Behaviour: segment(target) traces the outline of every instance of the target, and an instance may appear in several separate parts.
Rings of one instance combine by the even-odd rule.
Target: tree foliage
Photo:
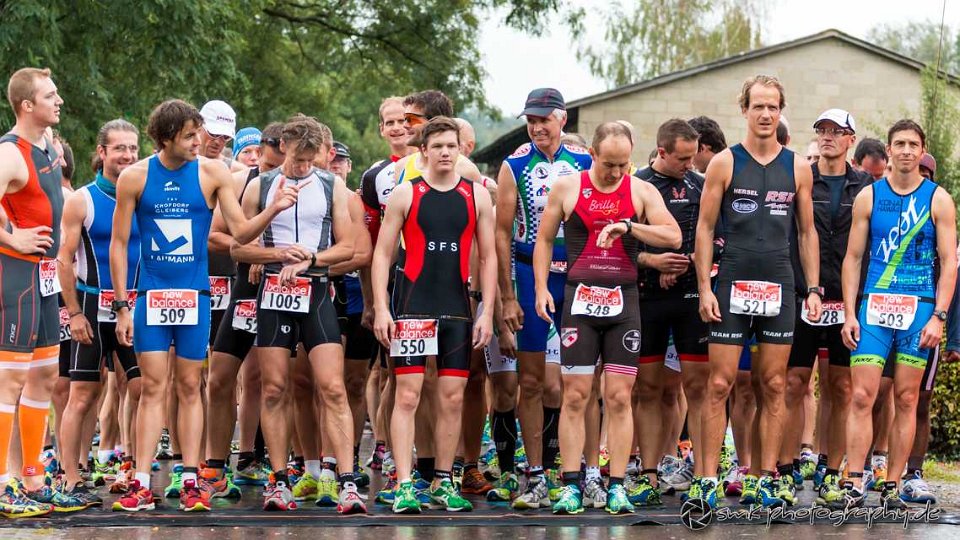
[[[942,44],[941,48],[941,23],[932,21],[908,22],[895,25],[885,24],[874,27],[867,33],[867,40],[880,46],[892,50],[930,65],[937,65],[939,55],[940,69],[955,74],[960,74],[960,32],[955,32],[951,26],[943,26]]]
[[[77,154],[79,184],[91,178],[87,158],[93,152],[96,129],[106,120],[123,116],[144,129],[150,110],[163,99],[178,97],[199,105],[210,99],[226,99],[238,112],[238,127],[282,120],[297,112],[313,115],[330,126],[336,138],[350,145],[356,169],[362,169],[388,151],[377,135],[377,109],[382,98],[434,87],[449,94],[460,111],[470,104],[488,112],[482,85],[483,75],[477,43],[480,20],[501,13],[505,24],[534,34],[544,27],[546,18],[560,9],[565,0],[254,0],[215,2],[181,0],[0,0],[0,65],[7,76],[22,66],[50,66],[65,102],[60,129]],[[11,110],[0,108],[0,129],[8,129],[14,124]]]
[[[586,61],[592,72],[612,86],[620,86],[647,79],[755,48],[761,45],[760,27],[764,18],[761,4],[755,1],[739,2],[731,0],[640,0],[627,9],[622,2],[612,2],[604,15],[606,22],[603,45],[598,47],[581,42],[577,57]]]

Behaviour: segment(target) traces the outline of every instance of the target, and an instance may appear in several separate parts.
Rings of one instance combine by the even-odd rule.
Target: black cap
[[[527,97],[524,110],[517,116],[531,115],[545,117],[551,114],[554,109],[566,110],[565,102],[562,95],[558,90],[551,88],[539,88],[531,91]]]
[[[350,159],[350,152],[348,147],[344,144],[335,140],[333,143],[333,148],[335,149],[335,153],[336,157],[341,157],[345,158]]]

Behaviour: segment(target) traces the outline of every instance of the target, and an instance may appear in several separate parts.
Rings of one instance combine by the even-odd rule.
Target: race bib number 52
[[[257,334],[257,327],[256,310],[257,308],[255,299],[249,299],[247,300],[238,300],[235,302],[234,315],[232,325],[234,329],[242,330],[253,334]]]
[[[421,319],[395,320],[395,332],[390,344],[390,353],[391,357],[438,355],[438,323],[437,319],[422,320]]]
[[[39,285],[42,296],[50,296],[58,293],[62,291],[61,285],[57,276],[57,261],[54,259],[41,259],[38,266],[39,274]]]
[[[279,275],[267,275],[265,282],[262,297],[260,303],[260,308],[272,310],[302,313],[308,313],[312,286],[309,278],[297,277],[294,283],[290,285],[280,282]]]
[[[195,290],[181,289],[163,289],[161,290],[151,290],[146,293],[147,308],[146,317],[148,326],[193,325],[198,324],[199,291]]]
[[[780,284],[762,281],[733,281],[731,285],[730,302],[730,312],[734,314],[768,317],[774,317],[780,314],[782,299],[782,292]]]
[[[903,330],[909,328],[913,322],[916,315],[919,302],[919,297],[911,295],[891,294],[869,294],[867,308],[867,324],[899,330]]]
[[[597,317],[613,317],[622,313],[624,300],[622,290],[620,286],[614,288],[592,287],[579,283],[570,309],[572,315],[585,315]]]

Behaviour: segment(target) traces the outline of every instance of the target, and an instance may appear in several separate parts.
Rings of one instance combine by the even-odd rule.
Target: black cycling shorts
[[[921,382],[921,391],[933,391],[935,384],[941,357],[941,346],[937,346],[930,350],[929,356]],[[894,364],[895,362],[888,361],[886,364]]]
[[[235,328],[234,323],[237,310],[237,302],[245,300],[253,300],[253,307],[256,311],[257,299],[232,297],[218,329],[213,344],[213,352],[228,354],[242,362],[246,357],[254,345],[257,334],[255,324],[251,325],[249,322],[256,323],[256,315],[251,322],[250,317],[240,316],[249,323],[240,328]]]
[[[472,343],[473,321],[460,319],[439,319],[437,327],[437,335],[438,345],[437,364],[438,376],[451,376],[468,378],[470,370],[470,361],[472,350]],[[427,356],[393,356],[394,372],[398,375],[424,373],[427,360]],[[427,317],[400,317],[398,319],[424,319]]]
[[[602,358],[603,370],[635,376],[641,348],[641,326],[638,293],[635,285],[622,287],[623,309],[619,315],[608,317],[601,317],[585,315],[573,315],[571,311],[577,286],[569,283],[566,286],[562,316],[563,325],[560,331],[561,374],[580,375],[592,375],[595,371],[598,359]]]
[[[738,256],[728,256],[729,250],[722,260],[715,293],[719,306],[721,321],[710,323],[709,343],[725,344],[742,346],[747,338],[754,334],[758,343],[781,344],[792,344],[794,340],[796,309],[793,271],[789,257],[759,253],[749,253],[738,251]],[[757,280],[781,284],[781,303],[779,314],[775,316],[755,316],[731,313],[730,306],[731,285],[734,280]]]
[[[675,347],[680,361],[703,362],[708,361],[708,325],[701,320],[699,313],[699,295],[695,292],[679,294],[669,297],[641,300],[639,304],[641,320],[641,333],[643,337],[640,348],[639,363],[664,363],[670,337],[672,332]]]
[[[292,350],[301,342],[307,354],[316,346],[333,343],[341,345],[340,330],[335,310],[331,296],[330,285],[326,277],[311,277],[311,293],[307,313],[301,313],[262,308],[263,289],[266,281],[266,275],[261,282],[260,291],[258,295],[256,347],[280,347]]]
[[[69,374],[71,381],[92,382],[99,382],[101,365],[106,361],[108,369],[114,372],[113,354],[117,355],[123,370],[128,380],[140,377],[140,372],[135,354],[132,347],[126,347],[119,345],[115,332],[116,324],[112,322],[101,322],[97,321],[98,305],[98,296],[93,293],[77,291],[80,296],[81,308],[92,329],[92,342],[89,346],[73,340],[70,347]]]
[[[801,319],[801,302],[796,302],[795,313],[796,323],[793,343],[787,367],[795,367],[812,368],[815,361],[818,357],[820,349],[826,349],[828,360],[831,366],[850,367],[850,350],[843,343],[841,336],[842,323],[828,326],[814,326]]]
[[[346,340],[345,353],[345,359],[359,360],[367,362],[371,362],[376,358],[378,346],[378,343],[373,333],[361,325],[362,314],[355,314],[346,316],[346,320],[340,319],[340,326],[342,334]]]

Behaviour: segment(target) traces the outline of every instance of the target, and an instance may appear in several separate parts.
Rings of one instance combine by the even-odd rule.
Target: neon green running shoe
[[[317,480],[318,488],[316,502],[316,506],[327,507],[336,507],[339,501],[339,486],[336,478],[324,478],[324,474]]]
[[[392,508],[393,512],[399,514],[417,514],[421,513],[421,507],[415,490],[412,481],[406,480],[399,483],[395,492],[395,496],[393,501]]]
[[[646,475],[640,475],[635,487],[628,492],[628,499],[632,504],[640,506],[653,506],[662,504],[661,493],[659,487],[652,486],[649,479]]]
[[[546,481],[548,496],[551,502],[555,502],[559,500],[563,485],[562,481],[561,481],[559,469],[552,468],[544,470],[544,477]]]
[[[621,484],[617,484],[609,488],[606,503],[605,510],[611,514],[615,514],[633,513],[635,510],[634,506],[629,499],[625,487]]]
[[[294,499],[297,501],[318,500],[318,496],[319,488],[317,479],[309,473],[305,472],[304,474],[293,487],[292,491]]]
[[[759,477],[747,473],[743,480],[743,486],[739,504],[746,505],[752,505],[757,503],[759,491]]]
[[[488,501],[503,501],[510,502],[516,495],[519,490],[519,483],[515,476],[508,472],[504,472],[494,484],[494,488],[487,492],[486,497]]]
[[[562,488],[560,496],[557,502],[553,505],[552,510],[554,514],[565,515],[572,515],[582,513],[584,510],[582,502],[582,496],[579,487],[575,485],[567,485]]]
[[[454,486],[450,479],[445,478],[439,482],[429,492],[430,501],[429,508],[434,509],[440,509],[452,512],[457,512],[464,511],[468,512],[473,510],[472,504],[467,500],[461,496]]]
[[[180,493],[183,487],[182,480],[182,464],[176,464],[169,475],[171,482],[164,490],[164,498],[180,498]]]

